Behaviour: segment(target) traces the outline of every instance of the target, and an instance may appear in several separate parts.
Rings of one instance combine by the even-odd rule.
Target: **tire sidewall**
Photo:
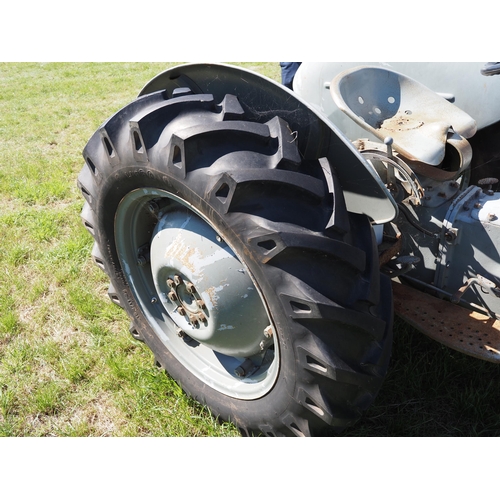
[[[304,336],[303,327],[289,318],[278,294],[269,281],[264,264],[260,264],[240,235],[234,232],[228,223],[228,216],[220,213],[204,199],[188,187],[188,181],[179,179],[147,166],[122,166],[116,170],[102,183],[97,201],[97,236],[109,267],[109,276],[124,307],[147,345],[153,352],[156,360],[181,386],[186,392],[211,408],[212,413],[241,427],[258,427],[261,421],[282,425],[282,420],[289,411],[300,414],[300,406],[294,397],[297,390],[297,362],[292,341]],[[121,266],[116,246],[114,220],[120,202],[128,193],[141,188],[161,189],[181,198],[203,215],[239,257],[247,267],[254,283],[263,297],[274,326],[279,353],[279,367],[275,384],[265,396],[251,400],[236,400],[211,388],[182,365],[153,331],[134,295]]]

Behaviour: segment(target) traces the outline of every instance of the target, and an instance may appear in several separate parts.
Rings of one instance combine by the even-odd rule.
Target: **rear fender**
[[[227,94],[236,95],[248,118],[260,123],[265,123],[277,115],[285,120],[298,139],[300,154],[305,158],[326,157],[336,173],[344,194],[347,209],[352,212],[368,215],[375,223],[383,223],[393,220],[397,215],[397,205],[387,189],[373,168],[364,160],[351,143],[337,128],[293,92],[276,82],[252,71],[224,64],[186,64],[169,69],[153,78],[142,90],[139,96],[165,90],[170,98],[175,89],[188,87],[195,94],[212,94],[217,102],[221,103]]]

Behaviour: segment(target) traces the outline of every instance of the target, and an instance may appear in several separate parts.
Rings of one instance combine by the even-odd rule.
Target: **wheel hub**
[[[264,301],[255,282],[243,262],[206,219],[190,205],[172,193],[154,188],[141,188],[131,192],[122,199],[115,217],[115,234],[119,260],[132,292],[149,324],[158,338],[178,361],[196,377],[209,386],[231,397],[248,400],[262,397],[273,387],[279,371],[279,352],[275,331]]]
[[[209,322],[204,310],[206,310],[206,305],[194,286],[191,282],[184,282],[181,276],[177,275],[167,278],[167,285],[170,289],[167,296],[170,301],[177,306],[175,312],[188,318],[188,323],[194,327],[198,327],[200,322],[206,324]]]
[[[152,277],[158,296],[164,308],[179,329],[193,339],[217,352],[231,356],[248,357],[262,352],[262,343],[266,338],[264,331],[269,327],[269,321],[257,290],[243,265],[215,231],[191,211],[179,209],[167,213],[160,218],[153,234],[150,253]]]

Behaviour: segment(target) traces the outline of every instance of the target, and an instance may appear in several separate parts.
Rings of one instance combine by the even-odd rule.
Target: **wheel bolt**
[[[154,201],[153,200],[149,202],[148,206],[148,210],[149,210],[151,214],[158,214],[160,208],[158,204]]]
[[[193,326],[197,326],[199,323],[198,317],[196,315],[192,314],[190,314],[189,317],[189,319],[191,323]]]
[[[203,312],[199,312],[197,316],[199,321],[206,322],[207,320],[207,319],[204,313]]]
[[[199,308],[205,308],[205,304],[204,300],[200,299],[199,299],[196,301]]]
[[[176,285],[178,285],[182,284],[183,280],[182,279],[179,275],[175,275],[174,277],[174,281]]]
[[[173,291],[172,291],[168,293],[168,297],[172,302],[176,302],[178,299],[177,294]]]
[[[194,286],[191,282],[187,282],[186,285],[186,289],[188,293],[193,294],[197,291],[196,290]]]
[[[173,289],[175,286],[174,280],[173,280],[169,278],[170,279],[167,279],[166,283],[169,288]]]
[[[247,374],[251,373],[255,368],[252,361],[251,360],[247,358],[243,363],[234,370],[234,374],[237,376],[241,378],[247,376]]]
[[[182,306],[178,306],[176,310],[178,314],[180,314],[182,316],[186,315],[185,314],[185,310]]]

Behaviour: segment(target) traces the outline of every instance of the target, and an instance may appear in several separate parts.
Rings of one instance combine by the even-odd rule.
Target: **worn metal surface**
[[[387,137],[393,138],[395,149],[411,160],[419,161],[432,165],[438,165],[443,161],[447,142],[457,149],[467,165],[471,158],[470,146],[461,136],[468,138],[476,133],[476,123],[469,115],[420,83],[399,73],[382,68],[370,67],[360,67],[342,72],[333,79],[330,89],[333,99],[338,107],[362,127],[383,141]],[[454,131],[453,139],[449,142],[449,131],[452,127]]]
[[[500,363],[500,321],[488,317],[435,297],[399,283],[393,281],[394,305],[396,314],[422,333],[446,346],[468,355],[491,362]]]

